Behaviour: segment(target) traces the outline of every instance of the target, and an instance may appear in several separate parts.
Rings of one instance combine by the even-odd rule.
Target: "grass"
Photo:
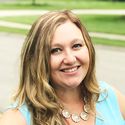
[[[125,32],[125,16],[110,16],[95,15],[97,16],[93,15],[79,15],[80,18],[83,23],[87,28],[89,32],[102,32],[116,34],[123,34],[124,36]],[[11,17],[7,18],[9,17],[0,18],[2,20],[14,22],[27,24],[31,24],[39,17],[37,16],[19,16],[17,17]]]
[[[112,40],[106,39],[96,38],[92,37],[92,40],[94,44],[98,44],[111,46],[124,47],[125,47],[125,42],[124,41],[116,40]]]
[[[5,32],[12,33],[23,34],[27,34],[28,31],[24,29],[11,28],[5,27],[0,26],[0,32]]]
[[[35,5],[33,5],[31,0],[21,0],[23,1],[18,1],[15,3],[4,4],[0,4],[0,9],[46,9],[53,10],[57,9],[55,10],[62,9],[96,9],[94,8],[99,9],[125,9],[125,2],[112,2],[98,1],[88,0],[90,1],[80,0],[65,0],[61,1],[63,0],[58,1],[52,0],[37,0]]]
[[[40,16],[15,16],[17,17],[13,16],[15,17],[8,17],[10,18],[6,17],[1,17],[0,20],[8,21],[13,22],[25,24],[31,24]]]
[[[95,44],[98,44],[111,46],[124,47],[125,47],[125,42],[124,41],[116,40],[112,40],[99,38],[91,37],[92,38],[92,42]],[[21,30],[23,29],[19,30],[15,28],[12,28],[0,27],[0,30],[4,32],[9,32],[19,34],[26,35],[28,32],[28,30]]]
[[[107,15],[95,15],[97,16],[93,15],[88,15],[90,16],[84,15],[86,16],[81,15],[80,18],[83,23],[84,21],[84,23],[86,26],[88,30],[88,31],[95,32],[95,31],[98,32],[112,33],[115,34],[123,34],[124,36],[125,32],[125,16],[115,16],[115,15],[113,16],[109,15],[111,16]]]
[[[125,2],[113,2],[97,1],[91,0],[87,1],[81,0],[57,0],[36,0],[36,5],[32,5],[31,0],[20,0],[22,1],[17,0],[17,2],[16,3],[12,3],[0,4],[0,10],[11,10],[24,9],[40,9],[51,10],[70,9],[125,9]],[[80,18],[87,28],[89,32],[100,32],[120,34],[125,34],[125,16],[116,16],[98,15],[79,15]],[[0,20],[2,20],[14,22],[27,24],[31,24],[35,21],[38,16],[16,16],[18,17],[0,18]],[[99,44],[116,46],[120,46],[125,47],[125,43],[124,41],[112,40],[103,39],[99,38],[95,38],[93,37],[92,39],[94,44]],[[0,27],[0,31],[5,32],[17,33],[21,34],[26,35],[28,31],[26,30],[18,29],[16,28]]]

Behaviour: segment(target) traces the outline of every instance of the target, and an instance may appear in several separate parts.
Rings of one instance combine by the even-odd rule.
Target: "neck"
[[[77,88],[73,89],[69,89],[67,90],[65,89],[61,89],[56,91],[58,96],[60,100],[59,101],[63,102],[61,103],[66,103],[66,104],[78,102],[81,100],[80,93],[80,92],[79,88],[75,89]]]
[[[59,98],[59,103],[61,103],[65,109],[66,109],[71,112],[81,112],[83,109],[83,101],[80,96],[80,91],[77,87],[77,89],[60,90],[56,91]]]

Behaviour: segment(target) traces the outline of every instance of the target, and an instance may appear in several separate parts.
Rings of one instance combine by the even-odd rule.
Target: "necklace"
[[[80,118],[81,119],[85,121],[87,121],[89,117],[89,113],[90,109],[89,105],[85,104],[83,108],[83,110],[79,115],[76,113],[70,114],[72,113],[68,112],[68,110],[63,109],[61,113],[64,118],[66,119],[71,118],[73,122],[77,123],[80,122]]]

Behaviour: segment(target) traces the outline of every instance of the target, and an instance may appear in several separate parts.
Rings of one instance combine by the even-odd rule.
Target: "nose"
[[[73,65],[76,61],[76,56],[71,53],[73,52],[68,52],[70,53],[66,53],[65,58],[64,56],[63,62],[68,65]]]

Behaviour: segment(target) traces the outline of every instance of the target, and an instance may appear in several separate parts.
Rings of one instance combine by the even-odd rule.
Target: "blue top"
[[[111,87],[111,86],[104,82],[100,82],[100,88],[102,91],[102,93],[101,93],[97,103],[96,104],[96,109],[97,113],[96,118],[96,124],[94,125],[125,125],[125,120],[124,120],[120,111],[120,109],[117,98],[115,93]]]
[[[98,102],[96,104],[96,112],[97,110],[96,118],[96,122],[95,120],[96,124],[94,125],[125,125],[125,121],[122,116],[120,110],[118,103],[117,97],[116,97],[115,93],[111,87],[111,86],[104,82],[100,82],[100,88],[102,92],[99,97]],[[19,109],[19,110],[25,118],[27,123],[27,125],[31,125],[31,115],[26,105],[27,104],[23,104]],[[12,106],[11,107],[11,108],[16,106],[14,105]]]

